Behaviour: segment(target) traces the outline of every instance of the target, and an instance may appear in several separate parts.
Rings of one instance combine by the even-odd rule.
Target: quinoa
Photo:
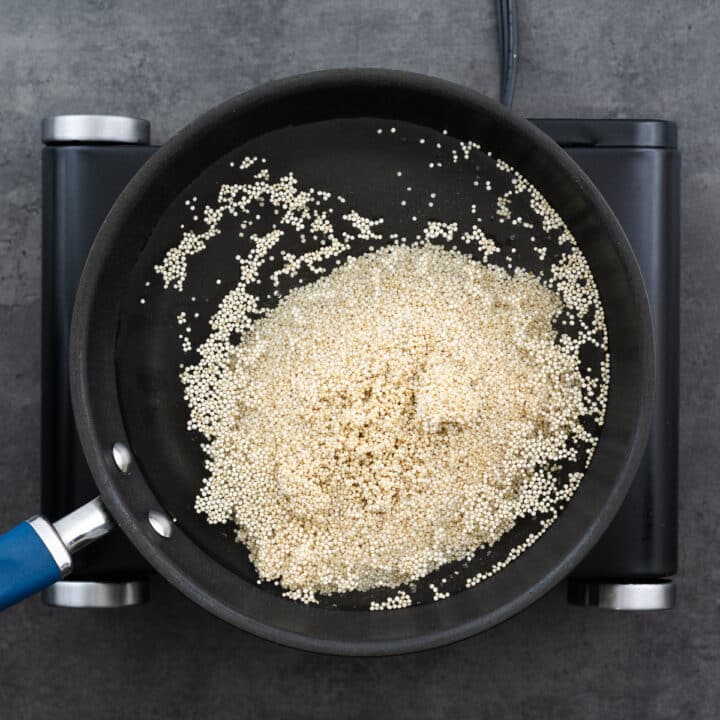
[[[262,580],[276,580],[296,597],[401,585],[497,540],[520,516],[547,511],[559,491],[547,468],[568,456],[567,436],[583,432],[577,420],[584,410],[577,359],[554,342],[553,320],[562,307],[558,296],[525,272],[511,275],[457,253],[429,245],[417,247],[393,246],[353,260],[306,287],[295,289],[276,308],[254,324],[239,345],[213,346],[213,374],[202,363],[182,373],[193,427],[208,436],[209,474],[195,506],[212,523],[232,521]]]
[[[485,571],[463,579],[468,588],[501,570],[541,536],[576,491],[596,446],[606,407],[610,368],[604,313],[588,263],[562,219],[533,185],[500,158],[491,160],[512,185],[495,202],[495,222],[532,229],[531,251],[541,262],[553,246],[545,271],[533,274],[519,265],[515,247],[500,248],[471,204],[471,225],[440,217],[419,223],[414,241],[384,228],[384,219],[353,210],[346,197],[302,186],[292,172],[273,180],[269,168],[257,170],[257,155],[228,163],[252,178],[221,185],[216,203],[202,209],[204,229],[181,226],[182,239],[155,268],[165,287],[183,292],[190,259],[220,235],[224,217],[236,217],[248,250],[236,256],[240,279],[224,294],[210,322],[210,335],[195,346],[185,311],[177,315],[182,351],[195,354],[194,362],[180,365],[190,428],[205,437],[206,473],[194,507],[210,524],[230,523],[247,548],[260,580],[279,584],[287,597],[313,603],[321,595],[386,587],[395,589],[369,603],[369,610],[388,610],[411,606],[414,581],[452,561],[470,560],[478,549],[490,548],[522,518],[536,518],[535,528]],[[481,146],[471,141],[446,147],[453,164],[474,163]],[[450,595],[446,577],[429,586],[436,602]],[[272,211],[272,229],[252,233],[253,223]],[[262,298],[253,288],[264,277],[276,289]],[[580,360],[587,345],[596,356],[595,373]],[[291,251],[282,247],[292,236],[300,241]],[[392,175],[409,191],[401,170]],[[520,196],[527,200],[520,213],[515,205]],[[188,212],[197,212],[193,195]]]

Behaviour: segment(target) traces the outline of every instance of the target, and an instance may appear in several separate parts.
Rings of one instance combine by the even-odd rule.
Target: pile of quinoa
[[[193,349],[187,313],[178,315],[183,351],[195,350],[198,361],[183,367],[180,375],[190,416],[189,429],[203,435],[207,472],[196,500],[196,510],[212,524],[231,522],[262,580],[280,585],[287,597],[313,603],[319,595],[407,585],[451,561],[470,558],[478,548],[492,546],[523,517],[542,517],[541,528],[486,572],[466,579],[468,588],[504,567],[539,537],[578,488],[583,472],[560,473],[563,462],[590,461],[597,439],[584,420],[602,426],[609,382],[607,335],[597,289],[585,259],[567,228],[538,191],[510,166],[497,159],[497,167],[511,175],[514,189],[498,199],[498,221],[534,227],[529,218],[512,217],[512,195],[525,194],[544,234],[554,233],[565,250],[542,279],[502,258],[507,267],[489,264],[501,251],[478,222],[463,233],[456,222],[429,221],[415,240],[383,233],[383,222],[346,207],[342,218],[352,229],[341,233],[325,202],[332,194],[302,187],[292,173],[273,181],[267,168],[260,169],[249,182],[221,186],[216,205],[203,209],[204,231],[184,230],[182,240],[155,269],[166,286],[182,292],[190,259],[220,234],[220,222],[228,215],[242,217],[240,236],[249,235],[249,251],[237,257],[240,281],[224,296],[211,320],[209,337]],[[306,269],[318,276],[313,283],[261,298],[251,289],[278,253],[283,261],[271,276],[274,288]],[[278,217],[270,232],[252,234],[252,217],[258,205]],[[585,343],[604,352],[598,379],[579,360]],[[375,611],[412,605],[411,596],[403,590],[369,607]],[[277,250],[287,232],[299,233],[306,248],[298,253]],[[461,143],[451,160],[468,159],[480,146]],[[251,170],[259,158],[248,157],[239,166]],[[449,595],[432,585],[435,601]],[[559,318],[574,330],[558,333]],[[543,260],[546,248],[539,243],[534,249]]]
[[[429,245],[418,247],[393,246],[351,261],[311,285],[292,291],[277,307],[253,325],[239,345],[222,345],[212,363],[218,374],[209,378],[205,365],[190,367],[183,375],[193,426],[209,438],[209,476],[196,505],[212,524],[233,520],[261,578],[279,582],[297,597],[404,584],[496,540],[524,514],[547,511],[556,495],[556,483],[541,470],[567,456],[567,435],[583,431],[577,420],[583,409],[581,380],[574,357],[555,344],[552,320],[562,307],[557,296],[525,272],[511,275],[458,254]],[[242,308],[226,307],[228,315],[242,314]]]

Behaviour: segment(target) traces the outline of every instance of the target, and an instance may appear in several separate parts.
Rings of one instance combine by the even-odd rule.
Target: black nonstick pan
[[[647,299],[635,258],[619,224],[595,188],[568,156],[539,130],[491,100],[451,83],[414,74],[379,70],[345,70],[316,73],[271,83],[226,102],[178,133],[149,160],[119,197],[98,234],[86,264],[76,298],[71,341],[71,372],[74,414],[82,443],[101,498],[53,525],[38,517],[0,537],[0,606],[7,605],[53,581],[71,569],[71,553],[116,522],[158,572],[199,605],[232,624],[270,640],[308,650],[351,655],[378,655],[415,651],[449,643],[491,627],[529,605],[565,577],[597,541],[621,504],[644,450],[652,410],[654,377],[652,329]],[[202,334],[238,269],[232,258],[248,248],[237,232],[226,231],[192,263],[183,293],[164,288],[153,268],[179,240],[180,226],[204,221],[193,209],[211,201],[246,156],[264,157],[275,175],[291,171],[308,187],[331,189],[405,236],[434,214],[463,218],[470,204],[448,153],[455,139],[478,142],[485,151],[510,163],[538,188],[572,231],[592,270],[605,312],[611,358],[611,380],[605,421],[597,448],[580,487],[557,519],[531,547],[496,574],[471,588],[464,581],[504,558],[509,550],[538,529],[539,518],[524,518],[499,543],[468,561],[443,568],[412,587],[412,607],[372,613],[367,605],[393,595],[393,588],[319,598],[318,605],[305,605],[282,596],[282,588],[259,581],[245,549],[235,542],[230,527],[209,525],[193,509],[204,471],[200,439],[187,430],[188,411],[178,376],[179,365],[193,360],[178,340],[178,313],[192,314],[194,333]],[[518,225],[491,223],[487,229],[500,247],[523,255],[529,231]],[[437,204],[401,202],[407,177],[412,177],[414,198],[441,187]],[[449,576],[449,597],[434,603],[430,583]],[[494,165],[466,169],[500,188],[503,178],[492,176]],[[478,194],[479,213],[497,196]],[[403,183],[392,181],[402,167]]]

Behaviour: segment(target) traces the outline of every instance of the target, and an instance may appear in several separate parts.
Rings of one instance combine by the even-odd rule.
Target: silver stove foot
[[[666,610],[674,607],[676,594],[674,582],[668,579],[645,582],[614,582],[571,579],[568,583],[568,602],[574,605],[624,611]]]
[[[71,608],[117,608],[138,605],[144,603],[148,598],[149,593],[148,582],[144,580],[117,582],[105,582],[62,580],[45,589],[42,594],[42,599],[44,603],[51,606]]]

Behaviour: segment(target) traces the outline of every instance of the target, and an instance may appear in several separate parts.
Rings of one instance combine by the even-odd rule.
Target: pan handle
[[[66,516],[52,523],[42,516],[35,516],[20,524],[0,536],[0,611],[35,593],[61,579],[71,572],[73,564],[71,554],[109,532],[114,526],[114,522],[98,496]]]

